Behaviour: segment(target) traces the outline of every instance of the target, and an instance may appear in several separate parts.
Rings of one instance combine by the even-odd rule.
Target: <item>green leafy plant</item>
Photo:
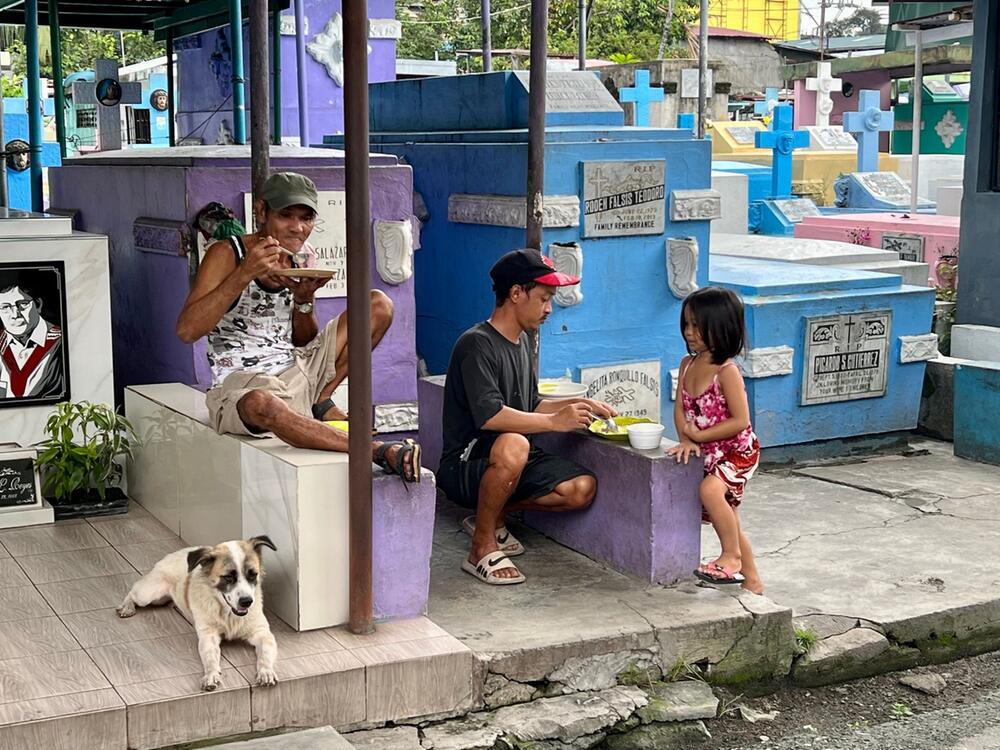
[[[119,485],[123,471],[121,459],[131,458],[133,446],[139,442],[132,426],[126,418],[108,405],[83,402],[60,402],[46,424],[46,432],[49,437],[38,445],[39,452],[37,461],[43,476],[43,492],[59,500],[66,500],[94,489],[103,501],[107,489]]]
[[[911,708],[904,703],[894,703],[891,708],[891,713],[894,719],[903,719],[914,715]]]
[[[795,637],[798,649],[801,654],[806,654],[815,646],[819,639],[818,634],[809,628],[795,627]]]
[[[614,53],[609,56],[609,60],[614,63],[618,64],[633,63],[641,61],[639,57],[632,53]]]

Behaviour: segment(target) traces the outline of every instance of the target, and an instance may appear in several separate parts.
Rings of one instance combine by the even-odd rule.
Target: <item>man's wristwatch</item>
[[[297,301],[294,305],[296,311],[301,314],[307,315],[312,313],[314,308],[313,302],[308,302],[298,303]]]

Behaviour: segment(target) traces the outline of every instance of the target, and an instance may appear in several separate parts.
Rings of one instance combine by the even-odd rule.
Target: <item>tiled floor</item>
[[[278,644],[277,687],[256,688],[254,651],[243,643],[223,644],[223,683],[213,694],[200,691],[201,666],[193,627],[172,607],[145,608],[129,619],[117,618],[114,609],[135,580],[166,554],[186,545],[137,505],[127,515],[0,531],[0,748],[152,748],[285,726],[330,726],[348,728],[449,711],[472,703],[473,655],[464,645],[424,618],[380,625],[372,637],[355,637],[343,628],[297,633],[275,617],[270,620]]]

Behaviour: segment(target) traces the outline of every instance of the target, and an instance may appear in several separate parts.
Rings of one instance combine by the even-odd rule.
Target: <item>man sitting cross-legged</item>
[[[538,377],[527,331],[536,330],[552,311],[551,301],[557,287],[579,283],[579,278],[554,271],[547,259],[534,250],[517,250],[504,255],[490,270],[497,304],[490,318],[465,332],[454,346],[445,383],[443,415],[443,452],[437,476],[439,486],[456,504],[477,509],[477,515],[463,524],[472,534],[472,548],[461,568],[489,585],[519,584],[526,579],[508,557],[524,553],[524,547],[507,532],[505,517],[510,511],[578,511],[589,507],[598,489],[593,473],[569,460],[546,453],[532,445],[532,435],[547,432],[567,432],[589,426],[594,414],[605,418],[616,413],[607,404],[586,398],[541,399],[538,394]]]
[[[347,375],[347,312],[319,329],[314,309],[314,294],[327,281],[314,278],[296,279],[276,273],[293,266],[293,255],[307,248],[307,240],[315,225],[318,192],[310,179],[294,173],[276,173],[264,183],[256,208],[259,225],[258,232],[214,243],[208,249],[177,322],[177,334],[189,344],[206,335],[214,383],[206,398],[213,425],[218,432],[257,436],[271,434],[296,447],[345,452],[349,449],[347,434],[323,423],[347,417],[333,404],[332,393]],[[413,440],[389,443],[373,442],[373,461],[411,483],[420,480],[420,448]],[[381,340],[392,322],[392,303],[383,292],[371,292],[371,340],[373,349]]]

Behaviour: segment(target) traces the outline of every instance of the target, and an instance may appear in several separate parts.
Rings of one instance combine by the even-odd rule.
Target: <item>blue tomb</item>
[[[4,97],[4,128],[5,150],[13,150],[11,145],[21,141],[26,150],[29,142],[29,130],[27,110],[27,99],[23,97]],[[32,211],[29,161],[13,157],[8,159],[7,167],[8,204],[10,208],[28,211]],[[43,142],[42,146],[41,161],[43,168],[61,165],[61,152],[58,142]],[[45,117],[54,115],[53,99],[45,98],[43,102]]]
[[[806,148],[811,144],[808,131],[794,131],[793,126],[793,111],[791,105],[779,104],[774,107],[770,130],[755,132],[755,144],[757,148],[772,148],[771,185],[767,199],[749,203],[749,231],[767,235],[794,236],[794,226],[807,215],[820,215],[812,199],[793,197],[792,190],[793,151],[799,148]]]
[[[930,332],[935,290],[926,287],[904,286],[900,276],[823,266],[809,266],[715,255],[711,257],[710,278],[713,283],[734,289],[742,296],[746,309],[748,340],[743,366],[753,425],[764,447],[913,429],[917,423],[926,359],[936,355],[937,337]]]
[[[764,200],[769,197],[771,189],[772,171],[770,166],[753,164],[747,162],[725,161],[713,161],[711,167],[713,171],[727,172],[746,175],[748,179],[748,223],[750,218],[750,208],[755,202]]]
[[[130,105],[131,112],[128,116],[136,135],[140,135],[140,139],[134,139],[128,144],[128,148],[160,148],[169,146],[169,110],[167,106],[167,74],[158,73],[150,76],[147,80],[142,82],[142,94],[140,102]],[[141,129],[142,133],[137,132]]]
[[[682,298],[697,286],[715,283],[731,286],[746,298],[749,344],[744,364],[753,419],[766,447],[915,428],[930,331],[934,292],[928,288],[902,286],[900,276],[718,256],[708,259],[709,220],[718,214],[718,194],[710,190],[711,143],[694,139],[688,129],[624,128],[621,109],[589,73],[550,73],[547,97],[543,250],[559,269],[583,275],[581,286],[563,290],[539,338],[542,377],[570,376],[589,385],[594,395],[617,394],[623,414],[651,399],[670,435],[674,372],[685,352],[678,321]],[[444,373],[454,341],[465,329],[490,315],[494,303],[487,271],[501,254],[524,243],[527,154],[527,77],[508,72],[375,84],[371,88],[371,150],[401,156],[413,168],[422,230],[415,262],[418,352],[432,374]],[[327,146],[342,146],[343,136],[326,136]]]
[[[641,379],[646,399],[655,398],[658,409],[646,413],[670,423],[670,372],[686,353],[678,328],[681,300],[668,286],[667,238],[679,238],[677,290],[707,284],[709,220],[719,195],[710,189],[710,142],[695,139],[690,130],[625,127],[622,109],[591,72],[550,72],[548,76],[545,161],[544,250],[560,268],[582,271],[583,284],[559,297],[540,337],[540,373],[544,377],[570,376],[585,383],[589,375]],[[503,72],[374,84],[370,88],[371,150],[401,156],[414,169],[414,187],[427,205],[414,270],[417,307],[417,349],[432,374],[444,373],[454,342],[465,329],[489,316],[494,302],[488,271],[497,257],[525,243],[528,74]],[[325,144],[341,146],[342,136],[327,136]],[[623,391],[637,390],[635,383],[623,382]]]

